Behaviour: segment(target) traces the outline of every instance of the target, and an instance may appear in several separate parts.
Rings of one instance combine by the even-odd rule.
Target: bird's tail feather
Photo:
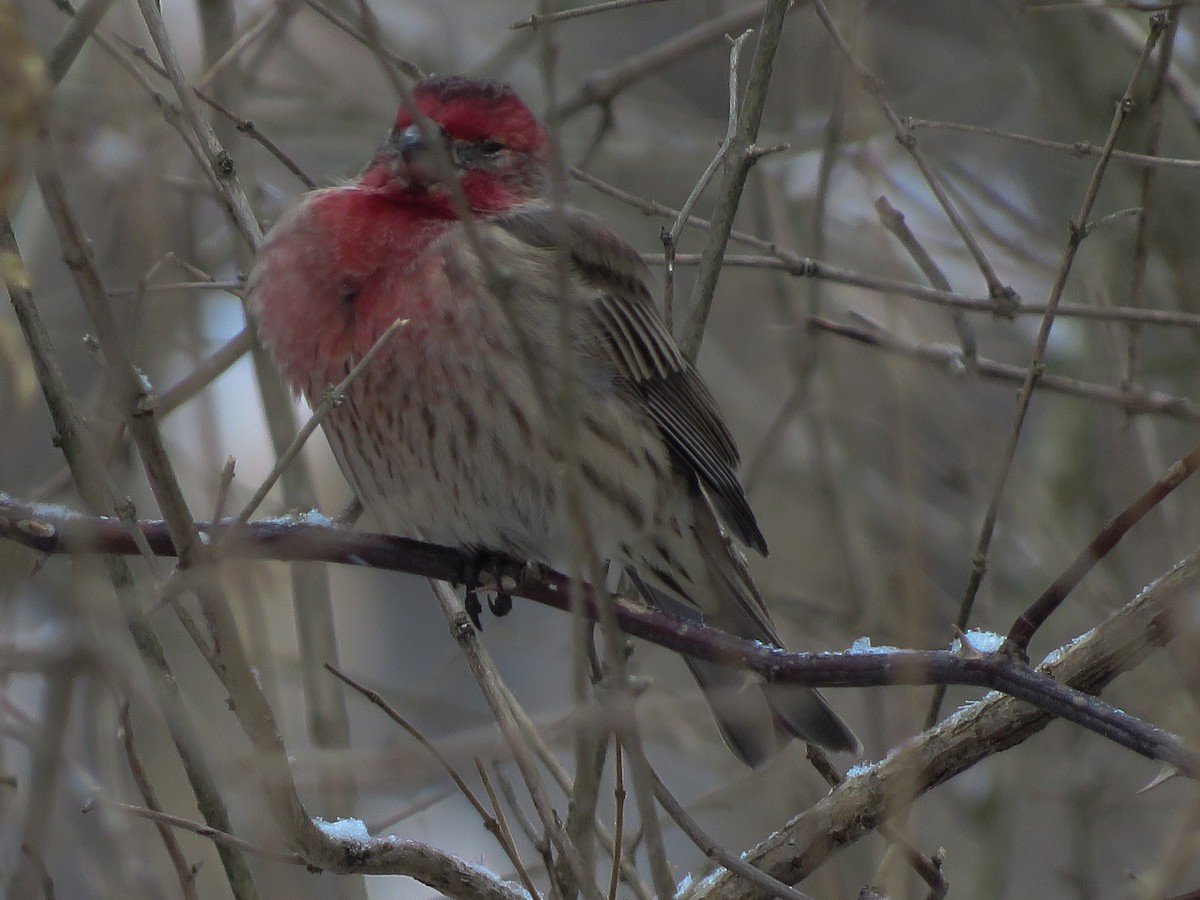
[[[723,738],[732,751],[747,765],[757,767],[775,754],[788,739],[796,737],[834,751],[861,753],[861,743],[816,690],[802,686],[764,684],[753,674],[706,661],[684,657],[689,669],[703,691]],[[648,583],[631,571],[630,576],[647,602],[681,618],[697,621],[705,619],[695,607]],[[762,635],[757,628],[730,629],[726,623],[710,622],[742,636],[780,646],[780,641],[773,635]]]

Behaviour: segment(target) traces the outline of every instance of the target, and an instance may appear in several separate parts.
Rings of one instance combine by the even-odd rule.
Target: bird
[[[288,384],[314,406],[361,361],[395,321],[404,321],[375,352],[321,424],[338,463],[365,508],[390,533],[563,569],[571,555],[563,419],[555,400],[570,378],[575,412],[574,463],[587,527],[596,555],[624,571],[646,604],[777,648],[783,645],[736,541],[765,556],[768,547],[737,475],[739,452],[708,388],[665,327],[651,296],[652,275],[635,250],[596,216],[550,198],[555,165],[546,128],[508,84],[448,74],[417,81],[387,137],[361,174],[350,182],[306,193],[280,217],[263,241],[246,283],[249,306],[259,334]],[[746,765],[761,766],[793,736],[834,751],[861,752],[859,740],[814,688],[765,684],[749,673],[685,656],[728,746]]]

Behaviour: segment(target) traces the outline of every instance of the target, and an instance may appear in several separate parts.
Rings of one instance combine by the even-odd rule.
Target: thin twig
[[[1200,422],[1200,404],[1185,398],[1142,389],[1128,390],[1043,372],[1038,381],[1038,390],[1073,396],[1118,407],[1129,413],[1150,413],[1190,422]],[[809,323],[813,328],[893,353],[936,365],[952,376],[963,376],[968,374],[961,361],[961,350],[950,345],[922,345],[906,342],[874,327],[867,329],[821,319],[810,319]],[[980,357],[976,361],[974,376],[1019,385],[1025,382],[1028,372],[1027,368]]]
[[[515,701],[509,704],[517,721],[543,767],[547,770],[563,792],[569,796],[574,786],[567,772]],[[619,867],[621,879],[639,900],[651,900],[653,892],[641,876],[632,859],[624,856],[616,842],[618,837],[609,832],[598,819],[593,819],[594,828],[601,844]],[[625,796],[622,766],[621,785],[621,798],[623,803]],[[614,745],[620,747],[618,739]]]
[[[360,43],[373,49],[371,40],[351,23],[315,0],[304,0],[305,4],[316,13],[342,31]],[[385,50],[389,64],[398,69],[409,78],[413,80],[418,80],[423,77],[422,71],[413,63]]]
[[[1166,11],[1167,21],[1162,40],[1162,45],[1150,89],[1145,147],[1149,157],[1157,154],[1164,122],[1165,88],[1171,65],[1180,18],[1178,6]],[[1157,169],[1147,166],[1141,172],[1140,199],[1133,253],[1133,272],[1130,291],[1130,305],[1136,308],[1144,306],[1149,255],[1151,217],[1157,173]],[[1125,369],[1122,381],[1123,386],[1132,386],[1139,379],[1141,366],[1140,330],[1135,324],[1128,328],[1128,341],[1125,358]]]
[[[518,30],[528,27],[536,29],[542,26],[572,19],[616,10],[636,6],[665,2],[665,0],[606,0],[591,5],[574,8],[551,13],[533,14],[526,19],[517,21],[509,25],[509,30]]]
[[[592,874],[585,871],[576,849],[563,830],[556,813],[552,808],[527,743],[512,717],[502,682],[488,653],[480,641],[463,604],[443,580],[431,580],[431,586],[451,626],[451,632],[457,641],[514,758],[538,815],[556,851],[568,860],[581,891],[591,900],[603,900],[592,880]]]
[[[673,271],[672,261],[680,237],[691,216],[691,211],[718,171],[734,151],[740,123],[739,111],[741,95],[739,87],[739,67],[741,50],[752,31],[748,29],[732,41],[729,57],[727,132],[717,151],[687,197],[670,229],[663,237],[665,263],[668,276],[663,302],[667,324],[670,329],[674,318]]]
[[[40,721],[36,738],[31,747],[30,771],[19,844],[22,852],[9,882],[6,897],[10,900],[26,900],[44,893],[42,887],[48,877],[44,862],[49,849],[58,802],[58,789],[63,773],[63,746],[70,715],[75,678],[71,669],[45,672]]]
[[[764,109],[776,52],[778,48],[784,21],[790,5],[789,0],[770,0],[761,25],[740,110],[736,139],[730,155],[714,209],[713,220],[689,302],[689,314],[682,331],[681,350],[692,361],[697,357],[714,297],[723,259],[749,170],[759,156],[755,146]]]
[[[990,297],[1003,302],[1011,302],[1017,299],[1016,292],[1000,280],[981,245],[948,195],[938,175],[920,150],[914,133],[904,123],[888,102],[883,91],[883,82],[860,61],[839,30],[823,0],[813,0],[813,7],[835,44],[857,75],[861,84],[877,105],[893,129],[898,142],[908,153],[984,278]]]
[[[478,814],[486,829],[493,835],[520,875],[531,897],[537,900],[538,894],[522,864],[510,831],[496,807],[495,800],[485,774],[481,772],[485,786],[493,805],[494,813],[490,813],[469,787],[455,768],[428,738],[402,716],[377,692],[354,680],[334,666],[326,664],[325,669],[356,691],[378,708],[412,737],[431,755]]]
[[[158,53],[167,77],[174,87],[184,122],[202,152],[199,158],[206,173],[212,181],[232,221],[252,248],[257,249],[262,239],[262,230],[246,195],[240,184],[232,158],[218,140],[212,128],[201,113],[197,94],[187,81],[173,45],[169,40],[161,14],[154,0],[138,0],[138,5]]]
[[[156,813],[162,813],[162,807],[137,750],[133,734],[128,701],[123,701],[119,711],[120,734],[128,765],[135,784],[142,797],[145,808]],[[156,827],[175,871],[183,897],[187,900],[198,900],[195,879],[195,869],[188,862],[171,828],[165,822],[156,822]]]
[[[391,814],[383,818],[366,824],[369,833],[376,834],[431,808],[457,793],[457,788],[453,786],[447,786],[431,794],[406,806],[399,811]]]
[[[614,797],[615,813],[613,835],[613,849],[608,896],[608,900],[616,900],[619,873],[623,862],[622,858],[624,823],[624,808],[626,796],[624,777],[623,753],[620,742],[616,741],[614,748]]]
[[[1080,582],[1150,510],[1154,508],[1200,468],[1200,445],[1170,466],[1164,475],[1128,506],[1107,523],[1090,543],[1032,605],[1018,617],[1010,629],[1007,640],[1017,652],[1024,654],[1034,634]]]
[[[934,288],[950,293],[952,289],[948,279],[929,253],[908,226],[903,213],[892,205],[885,196],[879,196],[874,207],[886,229],[894,235]],[[964,364],[970,367],[974,365],[977,355],[977,340],[961,309],[951,307],[951,316],[960,341]]]
[[[786,900],[814,900],[809,896],[787,885],[757,868],[724,847],[707,833],[687,812],[656,774],[655,779],[655,796],[662,807],[701,852],[730,871],[771,895]]]
[[[408,323],[408,319],[397,319],[386,328],[362,357],[339,383],[326,391],[321,402],[298,432],[292,442],[277,459],[271,471],[230,524],[229,530],[223,538],[222,543],[235,539],[237,533],[253,514],[285,470],[327,415],[343,402],[348,389],[366,369],[394,334]]]
[[[1046,350],[1058,306],[1070,275],[1077,252],[1086,235],[1093,208],[1117,138],[1133,104],[1133,95],[1152,50],[1165,27],[1165,16],[1152,17],[1150,30],[1124,93],[1117,103],[1104,146],[1105,151],[1098,160],[1076,216],[1070,224],[1067,245],[1046,303],[1046,312],[1039,326],[1026,376],[1019,391],[1009,435],[1000,456],[987,507],[972,556],[970,571],[954,626],[960,631],[966,630],[976,597],[986,572],[990,546],[999,514],[1000,505],[1016,454],[1018,443],[1035,389],[1044,374]],[[926,728],[936,721],[946,691],[936,688],[926,717]]]
[[[1063,152],[1077,158],[1092,156],[1098,157],[1104,152],[1104,148],[1086,141],[1065,142],[1055,141],[989,127],[960,123],[906,117],[902,120],[907,127],[914,130],[925,129],[950,131],[990,137],[1045,149]],[[1168,157],[1113,149],[1110,159],[1148,167],[1165,168],[1200,169],[1200,160]]]
[[[216,845],[233,848],[270,860],[298,865],[305,865],[305,860],[298,854],[268,849],[252,843],[227,832],[217,829],[151,808],[137,806],[109,800],[103,800],[105,805],[125,813],[137,816],[160,825],[189,832],[213,841]]]
[[[417,741],[435,760],[451,780],[459,791],[486,823],[489,818],[489,813],[455,768],[428,738],[402,716],[378,693],[352,678],[333,665],[326,664],[324,668],[334,676],[381,710],[385,715]]]
[[[585,78],[576,95],[558,106],[557,112],[564,120],[595,104],[603,111],[608,111],[619,94],[643,78],[720,40],[730,33],[739,33],[760,20],[767,5],[765,0],[760,0],[701,24],[647,51],[627,58],[612,68],[595,72]]]
[[[500,841],[516,870],[521,881],[533,900],[540,900],[540,895],[522,861],[510,829],[485,767],[479,757],[475,757],[476,768],[492,808],[492,818],[496,824]]]

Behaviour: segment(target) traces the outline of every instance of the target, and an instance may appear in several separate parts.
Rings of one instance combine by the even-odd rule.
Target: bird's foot
[[[489,594],[487,605],[492,614],[499,618],[508,614],[513,608],[512,593],[538,574],[537,564],[532,562],[521,563],[504,554],[488,550],[478,550],[464,566],[461,580],[466,586],[466,609],[473,625],[482,631],[481,621],[482,607],[479,594]]]

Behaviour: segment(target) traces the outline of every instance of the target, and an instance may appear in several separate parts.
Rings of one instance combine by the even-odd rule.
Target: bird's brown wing
[[[703,486],[722,520],[739,539],[765,556],[768,549],[735,471],[739,459],[737,449],[712,397],[693,366],[682,355],[658,315],[646,284],[651,275],[636,252],[597,218],[568,207],[558,212],[545,203],[522,206],[496,219],[494,223],[530,246],[548,249],[559,245],[565,248],[575,276],[593,292],[586,309],[597,328],[603,352],[615,378],[627,385],[658,429],[676,458]]]

